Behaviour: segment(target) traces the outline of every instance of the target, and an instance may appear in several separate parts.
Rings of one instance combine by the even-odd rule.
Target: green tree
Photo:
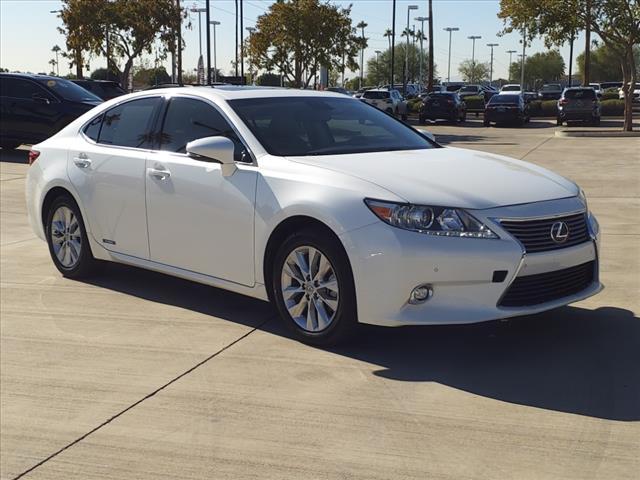
[[[105,68],[98,68],[91,73],[90,78],[94,80],[110,80],[120,82],[120,76],[119,72],[113,70],[113,67],[110,72]]]
[[[306,87],[322,65],[331,68],[342,68],[343,57],[346,68],[353,70],[359,69],[356,60],[361,44],[350,18],[350,7],[342,8],[316,0],[281,0],[270,5],[269,10],[258,18],[255,31],[252,35],[249,44],[249,54],[258,68],[281,71],[287,80],[295,87]]]
[[[559,82],[564,74],[565,68],[564,59],[558,50],[552,50],[545,52],[540,52],[527,57],[525,61],[524,76],[524,81],[526,89],[538,89],[543,83]],[[509,68],[510,78],[520,78],[521,62],[513,62]]]
[[[600,45],[596,44],[590,55],[590,74],[591,80],[595,82],[616,81],[621,80],[622,76],[621,64],[617,55],[605,45]],[[640,46],[636,46],[633,50],[634,52],[636,71],[636,79],[640,78]],[[578,73],[582,76],[584,74],[585,58],[584,52],[576,57]]]
[[[474,83],[482,82],[489,80],[490,68],[489,63],[484,62],[475,62],[469,59],[462,61],[459,65],[458,70],[464,81]]]
[[[166,52],[172,49],[176,42],[176,33],[180,22],[186,15],[186,11],[179,8],[174,0],[63,0],[63,7],[60,14],[64,27],[59,30],[66,35],[68,50],[73,52],[72,63],[76,65],[78,78],[82,77],[82,58],[84,52],[106,56],[106,37],[108,33],[110,45],[110,68],[118,71],[122,86],[127,90],[129,77],[134,61],[144,53],[151,53],[155,42],[158,38],[165,49],[160,53],[162,58],[166,58]],[[124,63],[120,66],[113,58],[121,58]]]
[[[637,80],[637,71],[634,47],[640,44],[640,0],[501,0],[499,16],[505,23],[505,34],[514,30],[525,31],[529,40],[539,35],[543,36],[547,46],[562,45],[578,30],[583,29],[588,25],[591,31],[599,36],[607,47],[618,57],[623,75],[623,82],[625,93],[625,117],[623,130],[632,131],[632,98],[633,86]]]
[[[156,68],[146,68],[144,67],[134,68],[133,79],[135,84],[141,86],[149,86],[158,84],[169,83],[171,82],[171,77],[166,71],[165,67],[163,66]]]
[[[387,84],[390,77],[391,55],[391,50],[387,49],[379,54],[368,59],[367,64],[367,85],[376,85]],[[419,80],[420,51],[419,45],[415,45],[410,42],[408,53],[409,58],[408,65],[409,81],[414,82]],[[394,61],[395,63],[394,70],[400,78],[404,70],[406,43],[401,43],[395,46],[395,52]],[[423,54],[423,79],[428,77],[428,55],[425,51]],[[434,70],[434,77],[436,73]]]
[[[276,74],[272,73],[265,73],[261,75],[256,78],[256,84],[260,86],[280,86],[280,76]]]

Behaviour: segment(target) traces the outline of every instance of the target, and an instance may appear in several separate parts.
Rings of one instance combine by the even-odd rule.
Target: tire
[[[311,228],[292,234],[285,240],[275,256],[272,270],[271,287],[272,297],[279,313],[285,324],[297,339],[305,343],[320,346],[327,346],[342,342],[352,335],[357,325],[357,316],[355,288],[349,261],[338,239],[323,229]],[[303,277],[304,267],[310,264],[310,277]],[[288,288],[296,289],[286,299],[283,290]],[[309,309],[309,298],[317,308]],[[321,288],[322,284],[332,285],[332,288]],[[309,255],[314,259],[309,262]],[[296,308],[301,313],[297,316]],[[327,262],[323,263],[322,256]],[[317,278],[313,278],[314,271]]]
[[[92,275],[98,270],[99,262],[93,257],[88,240],[83,220],[76,202],[68,195],[63,195],[56,198],[52,203],[46,215],[45,231],[50,254],[54,264],[63,276],[70,278],[82,278]],[[54,238],[60,240],[54,242]]]

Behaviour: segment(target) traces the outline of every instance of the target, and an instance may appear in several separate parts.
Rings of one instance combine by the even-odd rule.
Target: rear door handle
[[[73,161],[76,166],[80,168],[87,168],[91,165],[91,161],[85,153],[80,153],[78,156],[73,158]]]
[[[168,170],[162,170],[153,168],[149,168],[148,171],[150,176],[160,180],[164,180],[168,179],[171,175],[171,172]]]

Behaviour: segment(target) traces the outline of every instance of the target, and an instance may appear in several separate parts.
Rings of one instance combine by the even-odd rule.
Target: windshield
[[[363,102],[352,99],[309,97],[277,97],[229,100],[229,104],[270,154],[281,156],[298,156],[344,154],[384,151],[424,149],[432,148],[436,146],[411,128],[387,114]]]
[[[520,91],[521,89],[519,85],[510,85],[502,88],[502,91]]]
[[[517,95],[495,95],[490,99],[489,104],[518,104],[519,102],[520,97]]]
[[[102,99],[70,81],[58,78],[56,79],[44,79],[38,80],[41,84],[45,85],[65,99],[74,102],[102,102]]]

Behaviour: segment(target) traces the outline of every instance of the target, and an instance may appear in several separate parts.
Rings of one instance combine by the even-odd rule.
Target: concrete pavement
[[[557,311],[507,322],[465,326],[388,329],[366,327],[351,345],[324,351],[289,340],[270,305],[204,286],[124,266],[111,265],[102,276],[85,283],[63,279],[51,264],[45,244],[31,234],[24,212],[24,177],[28,166],[18,163],[25,153],[0,151],[1,212],[0,477],[5,478],[62,479],[142,478],[315,479],[512,479],[632,479],[640,469],[640,246],[640,140],[633,138],[556,138],[552,122],[534,121],[528,129],[486,128],[474,120],[463,127],[443,125],[427,126],[445,144],[511,155],[548,167],[581,183],[603,230],[602,277],[607,289],[594,298]]]

